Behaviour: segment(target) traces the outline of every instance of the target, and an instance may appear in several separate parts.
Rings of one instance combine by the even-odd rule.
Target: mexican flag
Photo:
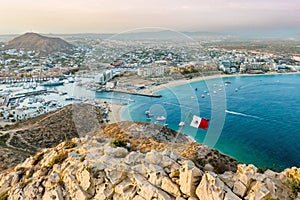
[[[197,128],[201,128],[205,130],[208,128],[209,123],[209,119],[201,118],[197,116],[194,115],[191,123],[190,126]]]

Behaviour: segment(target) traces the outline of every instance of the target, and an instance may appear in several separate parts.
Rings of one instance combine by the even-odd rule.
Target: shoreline
[[[300,73],[300,72],[291,72],[287,73],[277,73],[257,74],[238,74],[230,75],[224,74],[208,76],[196,77],[192,79],[187,80],[185,79],[176,80],[168,82],[168,83],[153,87],[153,88],[146,89],[144,90],[146,94],[151,94],[155,92],[158,92],[162,90],[182,85],[200,81],[203,81],[215,79],[229,78],[234,77],[242,77],[253,76],[253,77],[257,76],[261,76],[282,75],[299,75]],[[108,124],[119,122],[124,120],[122,117],[122,112],[126,105],[124,105],[117,103],[110,103],[109,107],[110,105],[111,112],[109,112],[109,120],[110,120]]]
[[[147,94],[148,92],[152,93],[161,91],[162,90],[178,86],[195,82],[210,80],[215,79],[221,78],[220,79],[224,78],[237,77],[258,76],[262,76],[281,75],[295,75],[300,74],[300,72],[290,72],[288,73],[275,73],[257,74],[237,74],[231,75],[225,74],[206,76],[196,77],[192,79],[187,80],[185,79],[176,80],[168,82],[168,83],[157,86],[150,89],[146,89]]]

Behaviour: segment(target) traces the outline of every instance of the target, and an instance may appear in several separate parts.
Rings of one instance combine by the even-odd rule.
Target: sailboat
[[[180,128],[181,127],[185,126],[185,124],[182,120],[179,124]]]
[[[167,119],[163,116],[160,116],[155,119],[158,121],[165,121]]]

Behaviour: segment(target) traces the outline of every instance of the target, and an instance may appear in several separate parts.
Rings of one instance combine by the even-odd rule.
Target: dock
[[[39,90],[27,92],[18,93],[18,94],[11,96],[11,95],[6,97],[4,103],[4,105],[8,106],[11,101],[17,99],[24,97],[38,95],[46,93],[56,93],[58,92],[54,90],[50,90],[42,89],[44,90]]]
[[[120,90],[112,89],[114,90],[109,90],[105,92],[112,92],[121,93],[134,95],[141,96],[151,97],[158,98],[162,97],[162,95],[158,94],[154,94],[140,93],[128,91]]]

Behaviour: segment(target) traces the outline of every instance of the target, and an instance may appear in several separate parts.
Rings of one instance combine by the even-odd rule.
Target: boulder
[[[233,192],[239,196],[242,197],[244,197],[247,191],[247,187],[241,182],[240,181],[236,181],[234,184],[233,188]]]
[[[236,196],[213,172],[208,172],[204,174],[200,183],[196,190],[197,197],[201,200],[227,200],[242,200]]]
[[[271,199],[271,194],[266,185],[258,181],[256,181],[254,185],[251,188],[248,194],[245,198],[247,200],[266,200]]]
[[[223,189],[224,188],[224,184],[220,179],[215,176],[217,175],[211,172],[208,172],[204,174],[200,183],[196,190],[197,197],[201,200],[223,200],[225,196],[225,193]]]
[[[239,166],[238,164],[238,170],[237,168],[236,176],[237,180],[238,180],[246,186],[247,189],[250,186],[251,182],[255,181],[256,179],[257,168],[253,165],[249,164],[251,165],[240,164]]]
[[[161,188],[165,191],[174,196],[174,197],[181,196],[181,193],[179,188],[177,184],[173,183],[168,177],[164,177],[162,180]]]
[[[121,199],[125,200],[127,199],[131,199],[135,196],[136,192],[137,189],[129,178],[127,178],[117,185],[116,184],[115,190],[114,199]]]
[[[130,152],[125,158],[124,162],[129,165],[133,166],[138,164],[142,162],[140,161],[143,160],[145,156],[145,155],[139,152]]]
[[[196,188],[200,181],[203,174],[203,172],[195,166],[193,162],[188,160],[184,160],[180,169],[180,178],[179,176],[180,189],[182,193],[188,196],[195,196],[195,192]]]
[[[163,156],[161,154],[154,150],[149,151],[151,152],[146,153],[145,159],[150,163],[157,165],[160,165],[161,161],[162,163]]]

